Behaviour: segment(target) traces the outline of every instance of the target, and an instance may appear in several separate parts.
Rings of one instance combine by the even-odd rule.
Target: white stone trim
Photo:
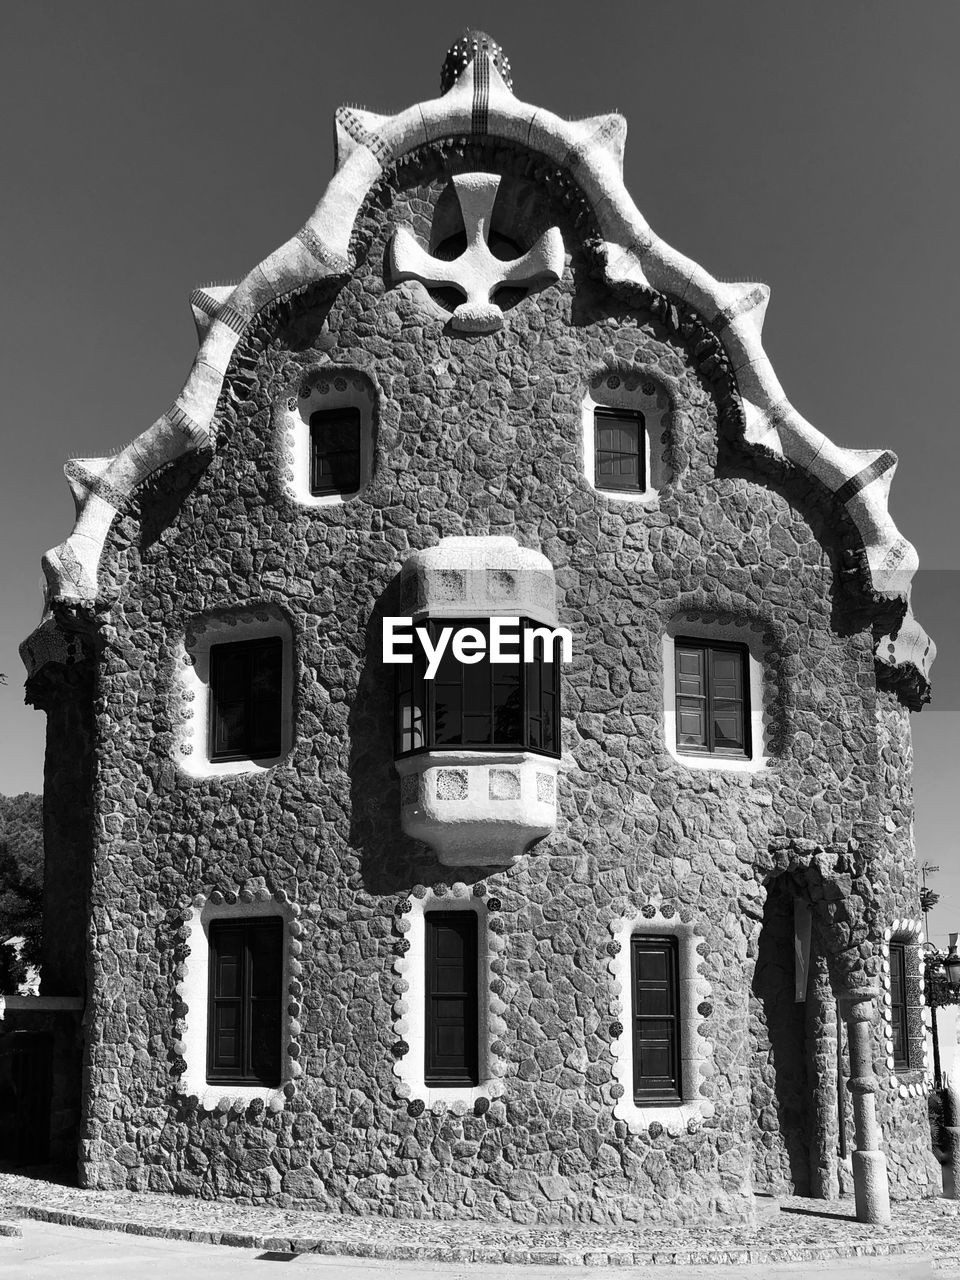
[[[760,334],[770,290],[752,282],[723,283],[665,243],[649,226],[623,185],[624,122],[617,115],[571,122],[516,98],[484,52],[466,66],[447,93],[389,116],[377,116],[352,107],[337,112],[337,169],[307,224],[260,263],[218,303],[187,381],[170,408],[114,457],[75,460],[83,474],[72,482],[78,512],[72,534],[44,557],[46,616],[54,600],[93,600],[99,594],[98,572],[107,533],[128,495],[154,471],[191,450],[216,445],[217,410],[229,357],[258,315],[277,300],[320,280],[345,276],[351,270],[351,234],[367,193],[394,161],[429,142],[470,133],[477,75],[482,73],[488,137],[515,139],[559,165],[573,165],[574,178],[597,214],[609,279],[656,289],[697,310],[716,333],[736,377],[745,418],[744,439],[749,448],[761,446],[793,461],[836,494],[873,464],[878,472],[843,503],[862,536],[873,590],[906,598],[918,561],[915,549],[900,535],[887,507],[895,460],[884,451],[840,448],[804,419],[787,400],[763,347]],[[918,641],[916,651],[932,662],[933,648]]]
[[[611,1041],[615,1080],[620,1092],[614,1106],[614,1115],[635,1131],[645,1131],[652,1123],[659,1123],[670,1135],[679,1136],[692,1121],[696,1124],[714,1114],[714,1104],[702,1095],[701,1087],[712,1072],[712,1045],[700,1035],[699,1003],[712,997],[712,988],[701,972],[702,959],[696,948],[703,939],[692,923],[681,922],[676,916],[664,916],[659,909],[645,916],[640,910],[608,921],[614,952],[607,965],[612,978],[610,1012],[624,1030]],[[677,937],[679,970],[682,1103],[678,1105],[637,1105],[633,1094],[633,1069],[631,983],[631,938],[638,936]]]
[[[766,701],[769,683],[765,678],[765,671],[769,663],[767,651],[761,636],[766,627],[762,620],[745,626],[719,619],[712,621],[680,612],[669,621],[662,636],[663,678],[662,684],[665,746],[670,756],[689,769],[750,773],[758,772],[769,766],[770,757],[768,753],[771,734],[771,711]],[[680,635],[698,639],[724,641],[746,645],[748,653],[748,693],[750,709],[750,756],[743,758],[712,755],[685,754],[678,750],[676,740],[675,639]]]
[[[280,425],[285,461],[285,478],[288,489],[296,502],[307,507],[341,505],[360,496],[372,479],[375,452],[374,423],[377,400],[377,390],[367,375],[355,369],[331,365],[311,372],[303,381],[298,396],[290,396],[280,410]],[[360,411],[361,453],[359,489],[349,494],[314,495],[310,489],[310,417],[316,411],[355,407]]]
[[[179,704],[173,717],[175,728],[174,759],[186,774],[199,778],[248,773],[261,773],[281,762],[292,751],[294,739],[294,689],[292,628],[286,617],[275,605],[264,603],[211,612],[193,621],[175,649],[174,698]],[[214,645],[270,637],[279,636],[283,642],[281,705],[281,751],[276,757],[257,760],[212,761],[209,756],[210,650]]]
[[[281,1110],[302,1071],[299,1061],[299,1000],[302,990],[299,980],[300,935],[299,907],[261,889],[225,893],[214,891],[208,898],[195,900],[193,907],[184,913],[182,931],[187,953],[176,992],[187,1010],[179,1021],[179,1038],[174,1047],[187,1064],[182,1074],[177,1092],[196,1097],[204,1110],[228,1110],[260,1099],[272,1112]],[[282,1079],[277,1087],[207,1083],[207,1049],[209,986],[209,922],[224,919],[246,919],[279,915],[283,920],[284,1005],[282,1019]]]
[[[394,764],[401,781],[401,819],[404,833],[427,844],[436,852],[440,863],[449,866],[512,866],[536,843],[553,832],[556,828],[558,777],[562,767],[562,759],[527,750],[482,751],[468,750],[426,750],[397,759]]]
[[[399,931],[409,947],[394,960],[394,970],[400,980],[396,985],[398,994],[393,1007],[394,1031],[409,1049],[394,1062],[394,1073],[400,1082],[396,1089],[397,1095],[409,1101],[420,1100],[427,1107],[440,1111],[451,1109],[456,1104],[467,1107],[481,1097],[490,1098],[500,1095],[507,1063],[492,1050],[495,1040],[507,1031],[503,1016],[507,1007],[491,989],[493,959],[506,948],[502,935],[490,928],[489,914],[484,900],[473,894],[467,885],[457,881],[442,895],[418,886],[410,900],[410,907],[398,920]],[[430,911],[449,911],[454,910],[474,911],[478,918],[478,1003],[479,1083],[475,1086],[440,1087],[427,1085],[424,1079],[425,1038],[425,914]]]
[[[882,1008],[885,1056],[885,1062],[888,1073],[886,1081],[890,1089],[896,1091],[900,1098],[924,1096],[934,1084],[929,1059],[926,1035],[921,1039],[922,1067],[909,1067],[909,1074],[922,1070],[923,1080],[906,1082],[897,1076],[895,1068],[892,1019],[890,942],[899,942],[915,948],[918,966],[919,992],[922,1015],[925,1011],[923,998],[925,986],[922,943],[923,933],[923,920],[916,918],[895,919],[885,930],[881,950],[882,961],[881,972]]]
[[[671,407],[662,408],[663,388],[661,382],[641,370],[626,372],[604,370],[592,379],[582,405],[582,454],[585,477],[591,489],[600,497],[615,503],[623,502],[650,506],[656,502],[659,492],[671,477],[666,460],[666,445],[663,437],[668,425]],[[644,470],[646,485],[642,491],[620,491],[597,488],[595,480],[595,410],[599,407],[638,411],[643,414]]]

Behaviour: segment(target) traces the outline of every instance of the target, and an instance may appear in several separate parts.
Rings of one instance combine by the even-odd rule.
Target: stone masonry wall
[[[242,345],[221,403],[222,442],[208,466],[170,468],[115,529],[103,571],[113,607],[99,691],[89,1099],[80,1154],[83,1183],[314,1204],[382,1214],[605,1221],[747,1214],[754,1161],[749,1003],[772,839],[791,835],[842,846],[874,811],[878,724],[886,728],[880,757],[894,782],[908,770],[896,706],[878,717],[870,630],[844,622],[834,571],[838,532],[814,486],[782,468],[768,475],[718,466],[717,407],[676,335],[598,281],[562,208],[532,203],[531,223],[559,222],[571,260],[562,282],[511,308],[501,334],[451,337],[417,285],[386,286],[381,268],[392,227],[410,224],[423,241],[444,180],[409,174],[367,214],[368,252],[343,288],[304,294]],[[573,628],[575,661],[563,674],[564,752],[558,831],[508,871],[450,873],[399,831],[399,784],[392,768],[392,673],[379,662],[379,614],[398,613],[397,574],[405,555],[446,535],[494,533],[543,550],[557,568],[561,622]],[[299,905],[300,1074],[279,1113],[257,1105],[210,1112],[179,1091],[175,987],[184,960],[177,924],[199,895],[241,893],[259,885]],[[507,1006],[505,1094],[485,1108],[415,1111],[394,1089],[395,910],[404,898],[460,880],[499,900],[503,945],[492,984]],[[614,1118],[607,921],[649,905],[697,927],[712,999],[697,1010],[714,1059],[703,1090],[716,1112],[675,1136],[656,1123],[639,1133]],[[191,621],[208,610],[272,601],[292,620],[296,680],[294,751],[269,773],[190,779],[176,757],[175,652]],[[771,767],[757,774],[691,771],[664,747],[661,636],[669,620],[688,609],[702,618],[758,625],[769,656]],[[378,390],[375,473],[363,495],[342,505],[305,509],[290,497],[279,408],[337,370],[363,370]],[[655,382],[674,475],[652,508],[610,503],[586,483],[580,454],[581,400],[596,375]],[[906,911],[911,885],[903,787],[883,800],[891,836],[869,873],[891,910]],[[919,1111],[892,1098],[882,1109],[898,1194],[922,1194]]]

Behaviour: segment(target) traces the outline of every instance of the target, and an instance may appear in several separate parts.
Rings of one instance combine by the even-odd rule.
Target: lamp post
[[[943,1086],[937,1020],[937,1009],[945,1005],[960,1004],[960,952],[958,948],[959,933],[950,933],[948,950],[944,952],[936,948],[927,948],[924,957],[924,970],[926,1002],[931,1010],[931,1031],[933,1050],[935,1087],[940,1090]]]

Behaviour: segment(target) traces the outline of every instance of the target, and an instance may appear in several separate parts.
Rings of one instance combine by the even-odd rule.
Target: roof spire
[[[441,69],[441,94],[446,94],[453,86],[465,68],[480,52],[484,52],[497,69],[507,88],[512,91],[513,86],[512,73],[509,59],[499,44],[485,32],[474,29],[465,29],[448,50]]]

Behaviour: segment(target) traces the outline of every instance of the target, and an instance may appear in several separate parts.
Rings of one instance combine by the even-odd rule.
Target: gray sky
[[[954,423],[957,260],[960,6],[953,0],[768,0],[506,3],[359,3],[229,0],[0,1],[0,263],[0,374],[4,391],[2,494],[0,665],[11,683],[0,695],[0,792],[41,789],[44,715],[22,707],[17,646],[39,620],[39,560],[72,526],[72,502],[60,468],[68,456],[105,454],[140,434],[175,398],[196,348],[187,295],[198,284],[241,276],[305,222],[332,172],[332,111],[344,101],[390,111],[436,95],[443,53],[463,25],[481,26],[501,42],[512,60],[517,96],[571,117],[619,109],[628,119],[626,185],[658,234],[722,279],[761,280],[773,289],[764,332],[766,349],[794,406],[840,445],[892,448],[901,458],[890,501],[895,520],[921,553],[915,610],[938,644],[933,706],[914,719],[918,854],[943,868],[934,883],[945,899],[930,920],[938,941],[960,923],[960,876],[952,804],[960,713],[957,504],[960,440]]]

